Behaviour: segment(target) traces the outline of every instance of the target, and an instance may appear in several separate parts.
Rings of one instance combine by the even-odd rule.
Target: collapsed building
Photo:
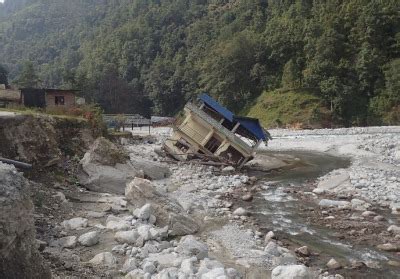
[[[178,118],[173,127],[173,132],[171,137],[165,141],[164,146],[165,151],[176,159],[182,161],[196,158],[217,161],[225,164],[234,165],[240,168],[246,163],[254,158],[255,152],[262,142],[266,143],[271,138],[268,132],[264,130],[257,119],[246,117],[237,116],[206,94],[202,94],[195,102],[188,102],[185,106],[183,116]]]

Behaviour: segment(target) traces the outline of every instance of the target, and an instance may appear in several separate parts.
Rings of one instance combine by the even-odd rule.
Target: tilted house
[[[202,94],[196,103],[188,102],[184,109],[185,115],[182,121],[174,126],[174,130],[171,138],[165,141],[164,148],[169,154],[179,160],[186,160],[191,157],[215,158],[221,161],[241,167],[247,162],[254,158],[255,151],[261,142],[270,140],[269,133],[264,130],[257,119],[245,117],[236,116],[230,111],[222,106],[206,94]]]

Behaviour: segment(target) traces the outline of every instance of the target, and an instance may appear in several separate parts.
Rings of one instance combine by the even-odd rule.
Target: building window
[[[178,149],[184,153],[186,153],[189,149],[189,145],[190,145],[187,141],[182,138],[178,140],[175,144],[175,145]]]
[[[65,101],[64,96],[55,96],[55,105],[64,105],[65,103]]]

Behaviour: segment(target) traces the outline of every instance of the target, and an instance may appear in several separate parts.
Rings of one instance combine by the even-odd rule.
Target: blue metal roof
[[[251,133],[259,140],[267,140],[267,138],[262,127],[261,126],[258,119],[251,118],[245,117],[236,117],[235,115],[234,120],[238,122],[239,122],[241,126],[242,126]]]
[[[267,136],[264,131],[260,124],[258,119],[251,118],[247,117],[242,117],[236,116],[230,111],[221,105],[207,94],[203,94],[198,97],[202,101],[208,106],[223,116],[227,120],[234,124],[239,123],[244,128],[251,134],[259,140],[267,140]]]
[[[217,112],[223,116],[223,117],[231,122],[233,122],[234,114],[230,111],[224,107],[222,106],[216,101],[208,95],[207,94],[203,94],[199,96],[200,101],[201,100],[210,107]]]

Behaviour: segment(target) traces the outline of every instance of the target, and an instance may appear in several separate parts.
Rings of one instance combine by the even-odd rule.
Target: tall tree
[[[20,88],[35,88],[39,86],[41,81],[36,73],[33,63],[30,61],[26,61],[23,65],[20,73],[15,82]]]

